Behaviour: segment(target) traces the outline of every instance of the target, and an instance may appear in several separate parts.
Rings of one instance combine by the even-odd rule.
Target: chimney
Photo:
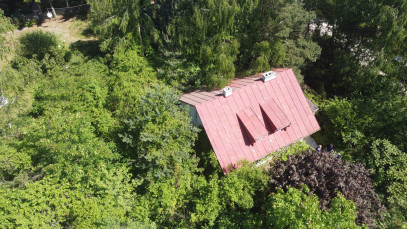
[[[260,78],[264,81],[262,82],[266,82],[268,81],[276,78],[276,72],[272,71],[268,71],[270,72],[263,73],[262,77]]]
[[[228,86],[223,89],[223,93],[224,97],[228,97],[228,96],[232,95],[232,88]]]

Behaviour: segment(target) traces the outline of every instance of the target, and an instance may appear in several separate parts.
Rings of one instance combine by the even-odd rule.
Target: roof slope
[[[260,81],[260,74],[241,79],[236,79],[229,85],[233,90],[232,96],[224,97],[221,90],[209,92],[197,91],[185,94],[179,100],[183,102],[195,106],[214,151],[223,170],[226,174],[230,167],[235,167],[238,161],[245,159],[251,162],[258,160],[283,147],[291,144],[302,138],[310,135],[320,129],[319,125],[297,80],[292,69],[274,69],[277,74],[276,78],[266,82]]]

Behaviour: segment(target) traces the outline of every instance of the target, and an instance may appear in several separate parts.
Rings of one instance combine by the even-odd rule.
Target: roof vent
[[[266,82],[272,79],[275,79],[276,77],[276,72],[272,71],[271,71],[264,73],[261,78],[264,82]]]
[[[224,97],[228,97],[228,96],[232,95],[232,88],[228,86],[223,89],[223,93]]]

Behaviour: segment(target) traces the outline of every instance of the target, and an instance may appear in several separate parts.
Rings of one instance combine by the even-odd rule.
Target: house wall
[[[181,102],[181,104],[184,108],[188,110],[189,114],[189,117],[191,117],[192,121],[193,124],[198,127],[202,127],[203,126],[201,120],[195,107],[190,105],[183,102]]]

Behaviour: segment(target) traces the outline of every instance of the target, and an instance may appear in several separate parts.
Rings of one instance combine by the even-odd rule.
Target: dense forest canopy
[[[91,8],[83,22],[89,25],[88,31],[96,39],[66,43],[56,34],[40,29],[20,34],[15,41],[8,36],[18,25],[0,11],[0,67],[0,228],[285,228],[407,228],[407,127],[406,81],[407,77],[407,0],[309,0],[197,0],[144,0],[51,0],[42,2],[42,6],[64,7],[88,3]],[[277,67],[293,68],[305,94],[320,107],[317,118],[322,130],[312,136],[322,145],[335,144],[335,153],[316,152],[303,142],[297,143],[273,155],[269,163],[259,166],[242,161],[238,167],[224,176],[203,129],[193,126],[187,112],[178,102],[181,93],[200,88],[209,90],[227,85],[231,79],[269,70]]]

